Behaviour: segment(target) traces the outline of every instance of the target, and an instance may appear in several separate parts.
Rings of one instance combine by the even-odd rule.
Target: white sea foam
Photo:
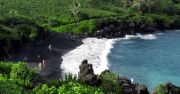
[[[125,37],[123,38],[117,39],[120,40],[122,39],[125,40],[137,38],[146,39],[144,40],[149,40],[156,39],[156,35],[154,34],[147,34],[143,35],[138,33],[135,35],[125,35]]]
[[[136,36],[142,39],[148,40],[152,40],[157,38],[156,37],[155,34],[148,34],[142,35],[138,33],[137,32]]]
[[[63,70],[62,76],[64,77],[64,74],[69,74],[77,75],[79,71],[79,66],[84,59],[87,59],[89,63],[93,65],[94,72],[95,74],[99,74],[106,69],[108,69],[109,65],[107,55],[112,51],[109,51],[113,48],[113,44],[117,41],[136,38],[147,39],[156,39],[155,35],[149,34],[145,35],[137,34],[136,36],[134,35],[127,35],[123,38],[113,39],[106,39],[88,38],[84,39],[83,42],[85,44],[83,44],[75,49],[69,52],[63,56],[62,55],[63,60],[61,65],[61,69]]]
[[[126,36],[122,39],[130,39],[137,38],[137,36],[133,35],[124,35]]]
[[[61,66],[61,69],[63,69],[63,73],[61,74],[67,74],[69,73],[77,75],[79,71],[79,66],[84,59],[87,59],[88,61],[89,64],[90,62],[93,66],[94,72],[95,74],[99,74],[100,73],[106,69],[108,69],[108,63],[107,56],[110,51],[110,50],[113,46],[112,47],[113,41],[113,39],[103,39],[91,38],[87,38],[83,40],[83,44],[75,49],[66,54],[62,57],[63,59]]]

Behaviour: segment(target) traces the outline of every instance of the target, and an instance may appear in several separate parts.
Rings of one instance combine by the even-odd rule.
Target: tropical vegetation
[[[3,54],[13,53],[15,50],[11,48],[17,48],[24,43],[31,42],[38,40],[38,36],[43,32],[51,31],[58,32],[64,32],[82,34],[89,34],[104,27],[105,26],[115,22],[121,22],[125,20],[131,22],[131,21],[138,22],[142,20],[153,26],[154,23],[158,21],[166,25],[173,24],[175,28],[180,27],[180,0],[1,0],[0,3],[0,59],[5,58]],[[75,92],[86,94],[86,93],[99,94],[110,92],[108,91],[103,91],[111,88],[102,88],[106,87],[107,83],[112,83],[116,86],[113,80],[105,79],[102,85],[105,86],[95,87],[89,86],[84,83],[80,81],[75,80],[69,81],[64,80],[60,81],[58,80],[54,81],[50,81],[46,79],[42,78],[35,78],[37,71],[28,69],[25,63],[20,63],[14,64],[10,62],[6,63],[0,62],[0,93],[6,94],[14,94],[21,93],[25,94],[40,93],[48,93],[52,94],[68,92],[71,93],[77,93]],[[120,93],[122,90],[118,91],[111,89],[111,91]],[[158,89],[163,90],[162,85]],[[117,86],[116,88],[122,88]]]
[[[0,62],[0,94],[123,94],[123,87],[117,83],[117,79],[120,77],[118,75],[110,71],[98,76],[98,77],[101,81],[100,85],[93,86],[89,84],[88,85],[85,81],[81,80],[74,76],[70,74],[69,75],[65,75],[65,79],[60,79],[54,80],[48,79],[43,75],[40,73],[41,69],[40,67],[32,68],[28,68],[25,62],[20,62],[16,63],[10,62]],[[175,92],[172,94],[180,94],[177,92],[180,92],[179,87],[173,86],[175,85],[169,84],[172,86],[171,91],[166,86],[161,83],[156,87],[156,94],[170,94],[167,92]]]
[[[71,75],[67,75],[64,79],[55,80],[51,80],[44,78],[46,77],[40,76],[39,70],[40,72],[40,68],[38,69],[28,69],[25,62],[11,63],[13,62],[0,62],[0,93],[3,94],[59,94],[57,93],[62,94],[105,94],[109,93],[114,94],[112,93],[121,94],[122,90],[122,88],[116,84],[114,80],[111,79],[113,78],[117,78],[117,76],[113,73],[107,73],[105,77],[101,78],[103,83],[102,85],[98,86],[91,86],[87,84],[83,81],[79,80]],[[108,88],[109,84],[113,85],[114,88]]]

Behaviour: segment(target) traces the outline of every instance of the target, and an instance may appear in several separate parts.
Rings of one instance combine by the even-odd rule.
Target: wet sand
[[[42,65],[42,72],[45,76],[46,77],[50,79],[60,79],[61,77],[61,71],[60,67],[62,60],[62,56],[69,51],[74,49],[82,44],[82,39],[84,38],[83,36],[79,36],[70,34],[51,33],[50,38],[50,39],[41,44],[40,44],[37,46],[32,47],[30,44],[26,44],[22,46],[20,50],[15,54],[11,55],[11,58],[7,61],[17,62],[21,61],[26,62],[29,68],[39,67],[39,63],[42,63],[44,59],[45,62],[44,63],[45,66],[43,67]],[[52,47],[52,51],[50,51],[49,46],[50,44]],[[75,38],[73,37],[76,36]]]

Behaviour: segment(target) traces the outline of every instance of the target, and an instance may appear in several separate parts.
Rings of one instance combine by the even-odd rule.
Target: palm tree
[[[130,5],[132,2],[132,0],[124,0],[123,3],[124,8],[126,8],[127,9]]]
[[[170,14],[173,14],[174,13],[173,6],[173,2],[168,0],[164,0],[163,7],[164,5],[164,12],[166,12]]]
[[[14,10],[10,10],[8,14],[10,15],[8,16],[12,18],[12,21],[10,27],[13,27],[14,25],[15,19],[18,15],[18,11]]]
[[[154,0],[154,6],[158,6],[159,7],[155,7],[155,8],[157,12],[161,12],[170,13],[170,14],[174,12],[173,7],[173,2],[170,0]]]
[[[138,12],[140,12],[140,9],[142,5],[145,1],[143,0],[135,0],[134,2],[134,6],[138,6]]]
[[[79,21],[79,15],[80,11],[79,13],[81,5],[79,2],[74,2],[73,4],[73,8],[71,9],[70,10],[75,17],[78,18],[78,23]]]
[[[155,4],[154,3],[154,0],[146,0],[146,6],[148,6],[148,11],[150,14],[151,10],[151,5]]]

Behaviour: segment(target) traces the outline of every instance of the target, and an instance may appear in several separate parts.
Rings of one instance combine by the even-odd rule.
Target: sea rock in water
[[[146,86],[147,85],[140,85],[136,83],[137,84],[134,84],[128,79],[124,77],[120,77],[120,79],[119,77],[117,81],[120,86],[122,86],[122,93],[125,94],[149,94],[148,90]]]
[[[92,67],[92,64],[88,64],[88,61],[87,60],[83,60],[80,66],[79,65],[80,72],[79,70],[78,76],[79,78],[77,79],[83,80],[88,84],[92,86],[96,86],[100,84],[102,82],[98,79],[97,78],[97,77],[94,73],[94,71]]]
[[[119,85],[123,86],[121,85],[126,84],[127,84],[131,85],[131,81],[128,79],[124,77],[120,77],[117,81]]]
[[[135,87],[136,94],[149,94],[148,90],[146,86],[147,85],[141,84],[143,85],[136,84]]]
[[[122,86],[122,90],[123,88],[122,93],[125,94],[135,94],[134,91],[135,93],[134,88],[135,88],[134,84],[132,84],[130,80],[124,77],[121,77],[117,79],[117,83],[121,86]]]

